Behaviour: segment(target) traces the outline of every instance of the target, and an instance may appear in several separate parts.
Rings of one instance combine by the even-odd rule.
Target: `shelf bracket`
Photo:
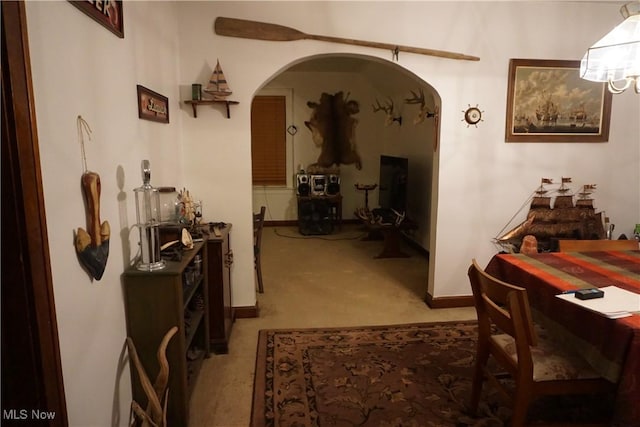
[[[226,108],[226,117],[230,120],[230,104],[239,104],[239,101],[223,100],[215,100],[207,99],[205,100],[191,100],[183,101],[187,104],[189,104],[192,106],[194,118],[197,118],[197,106],[201,104],[225,104]]]

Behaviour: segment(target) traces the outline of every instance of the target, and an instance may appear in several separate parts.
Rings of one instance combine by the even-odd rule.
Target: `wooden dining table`
[[[615,286],[640,295],[640,251],[562,252],[530,254],[495,254],[487,265],[486,272],[508,283],[526,288],[535,319],[556,331],[566,344],[578,350],[601,375],[618,384],[612,425],[625,427],[640,426],[640,313],[633,313],[629,316],[613,319],[557,297],[562,292],[583,288]]]

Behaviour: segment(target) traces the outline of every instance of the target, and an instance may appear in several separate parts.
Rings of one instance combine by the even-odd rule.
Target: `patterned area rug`
[[[446,322],[441,323],[402,325],[374,327],[283,330],[262,330],[259,335],[252,413],[252,427],[353,426],[378,426],[401,427],[426,426],[507,426],[511,410],[498,399],[496,389],[486,384],[478,416],[470,416],[467,410],[476,346],[476,322]],[[554,408],[565,415],[569,413],[567,406],[554,401],[550,408],[538,406],[532,408],[536,414],[555,412]]]

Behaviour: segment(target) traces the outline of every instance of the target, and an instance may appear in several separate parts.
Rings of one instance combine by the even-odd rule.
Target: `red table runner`
[[[640,314],[618,319],[609,319],[604,316],[554,296],[564,291],[579,288],[615,286],[640,294],[640,251],[583,252],[543,253],[530,255],[520,254],[498,254],[493,257],[486,268],[486,272],[506,282],[526,288],[531,306],[544,318],[576,337],[575,343],[581,352],[603,376],[619,383],[616,399],[615,426],[640,426]]]

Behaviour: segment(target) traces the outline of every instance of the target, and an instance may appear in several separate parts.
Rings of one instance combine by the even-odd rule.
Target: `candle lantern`
[[[196,101],[202,100],[202,85],[200,84],[192,84],[192,100],[198,100]]]
[[[140,233],[140,237],[141,257],[137,264],[137,270],[152,271],[165,268],[165,263],[160,256],[160,248],[159,227],[161,218],[160,201],[158,189],[152,187],[150,183],[150,162],[144,159],[141,164],[143,185],[134,189],[136,202],[137,223]]]

